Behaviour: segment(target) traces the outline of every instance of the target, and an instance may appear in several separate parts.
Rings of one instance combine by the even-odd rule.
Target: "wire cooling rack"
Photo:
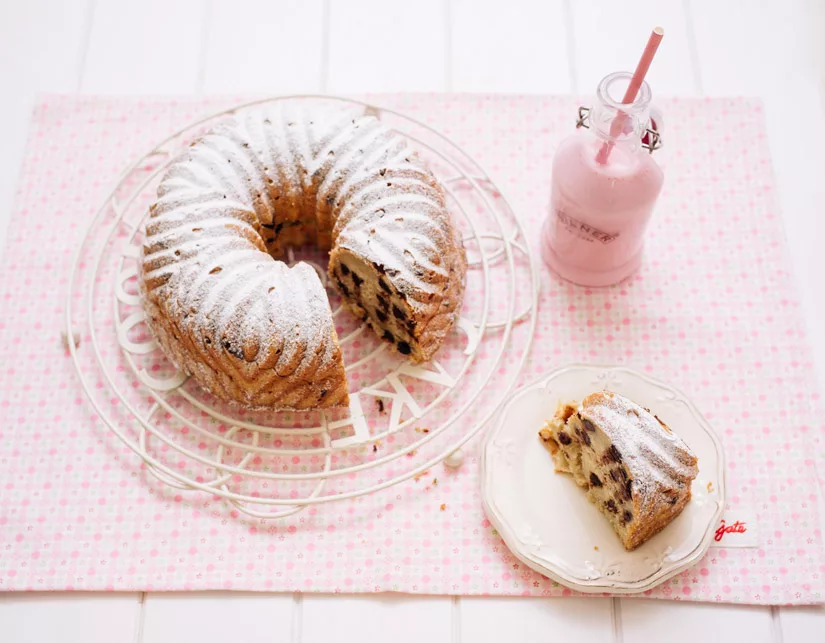
[[[450,467],[462,466],[462,449],[486,424],[513,390],[532,344],[540,283],[534,259],[522,225],[495,184],[462,149],[430,127],[394,111],[358,101],[324,96],[293,96],[253,102],[214,114],[170,136],[126,169],[90,223],[72,264],[66,310],[66,342],[83,388],[104,425],[143,460],[145,470],[173,489],[202,491],[231,503],[238,511],[259,519],[284,517],[319,503],[350,499],[427,475],[426,484],[438,484],[427,473],[442,461]],[[225,404],[204,392],[166,359],[147,330],[136,284],[143,221],[161,175],[179,150],[220,121],[239,111],[275,101],[305,101],[333,103],[374,115],[406,136],[444,184],[454,217],[462,232],[469,263],[464,306],[454,332],[430,363],[416,366],[397,355],[341,307],[338,295],[328,287],[350,386],[350,409],[301,413],[249,412]],[[327,287],[326,256],[317,250],[288,250],[287,262],[302,260],[312,264]]]

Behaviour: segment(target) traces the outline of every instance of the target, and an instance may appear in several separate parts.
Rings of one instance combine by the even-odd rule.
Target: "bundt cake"
[[[347,308],[368,324],[400,353],[419,363],[431,358],[457,320],[462,302],[466,269],[466,255],[446,204],[445,191],[402,136],[369,114],[293,103],[239,111],[232,119],[200,137],[171,162],[161,181],[146,223],[139,282],[148,325],[167,357],[217,397],[249,407],[303,410],[347,405],[348,397],[345,370],[325,289],[314,269],[304,262],[291,267],[276,259],[286,246],[313,244],[330,251],[329,276]]]
[[[578,485],[587,489],[588,497],[608,519],[628,551],[633,550],[660,531],[679,515],[691,497],[691,483],[697,474],[697,459],[683,441],[666,425],[649,411],[621,395],[605,391],[586,396],[580,404],[561,403],[556,414],[538,434],[554,458],[556,471],[570,473]]]

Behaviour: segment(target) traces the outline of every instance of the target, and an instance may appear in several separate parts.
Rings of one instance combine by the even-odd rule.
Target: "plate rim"
[[[502,408],[484,438],[481,451],[481,496],[486,516],[513,555],[530,568],[571,589],[585,593],[631,594],[644,592],[663,583],[693,565],[705,555],[712,542],[715,526],[723,515],[726,502],[725,457],[721,442],[715,430],[687,395],[676,387],[625,365],[577,362],[564,365],[540,376],[532,381],[522,386]],[[523,396],[546,385],[566,372],[581,369],[602,372],[622,372],[638,378],[649,384],[671,391],[682,398],[701,428],[709,437],[715,449],[717,458],[717,489],[719,497],[714,511],[698,544],[689,553],[675,561],[663,562],[659,568],[646,577],[635,581],[610,581],[603,578],[590,579],[569,575],[560,568],[548,565],[532,558],[517,546],[511,546],[519,541],[490,498],[487,461],[489,448],[503,426],[507,416]]]

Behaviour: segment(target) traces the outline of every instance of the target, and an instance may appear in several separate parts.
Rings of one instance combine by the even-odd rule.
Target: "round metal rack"
[[[67,346],[87,396],[105,426],[142,459],[146,470],[173,489],[199,490],[230,502],[238,511],[256,518],[282,518],[319,503],[350,499],[426,476],[425,484],[438,484],[428,472],[441,462],[460,467],[462,447],[480,432],[513,390],[530,349],[536,323],[539,275],[524,229],[497,187],[463,150],[430,127],[390,109],[330,96],[292,96],[245,104],[210,116],[170,136],[126,169],[90,223],[72,265],[66,309]],[[337,103],[372,114],[406,135],[442,182],[468,252],[469,267],[464,309],[453,333],[432,362],[418,366],[406,361],[341,308],[339,296],[328,286],[350,385],[350,409],[304,413],[249,412],[220,403],[173,367],[148,333],[136,286],[137,265],[144,218],[159,179],[170,160],[192,140],[237,111],[270,102],[287,100]],[[289,250],[286,260],[311,262],[327,287],[325,257],[318,250]]]

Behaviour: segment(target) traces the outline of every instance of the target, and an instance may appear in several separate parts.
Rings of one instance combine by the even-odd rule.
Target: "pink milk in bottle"
[[[635,102],[622,105],[621,100],[631,77],[629,73],[618,72],[605,77],[598,86],[596,101],[588,116],[589,129],[581,129],[561,143],[553,159],[550,213],[544,225],[541,242],[542,257],[549,267],[565,279],[580,285],[596,287],[614,284],[633,274],[642,263],[645,231],[663,184],[663,172],[641,143],[649,123],[650,87],[642,82]]]

